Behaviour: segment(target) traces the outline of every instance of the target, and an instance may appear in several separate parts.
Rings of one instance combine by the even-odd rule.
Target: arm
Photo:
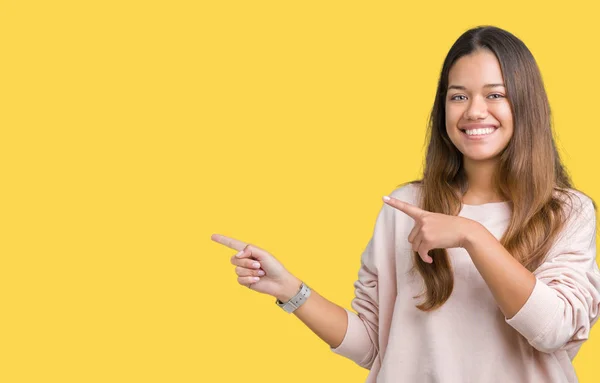
[[[323,340],[330,345],[333,352],[348,358],[365,368],[371,368],[379,353],[379,279],[378,272],[381,268],[388,271],[394,269],[395,255],[395,210],[384,204],[377,218],[373,235],[361,257],[361,267],[358,273],[358,279],[355,283],[355,297],[351,303],[357,314],[351,312],[327,300],[314,290],[304,304],[294,311],[295,315]],[[288,271],[275,257],[265,250],[253,245],[219,234],[213,234],[210,239],[240,252],[231,257],[230,262],[237,267],[238,283],[260,293],[267,294],[285,302],[297,293],[301,282]],[[389,299],[395,297],[395,292],[385,289]]]
[[[591,327],[597,320],[600,307],[600,272],[596,263],[596,224],[594,207],[588,197],[581,196],[581,203],[575,203],[575,211],[543,264],[532,273],[515,260],[483,226],[474,225],[472,235],[467,236],[465,246],[479,272],[488,285],[508,323],[526,338],[531,345],[540,351],[550,353],[560,349],[566,349],[577,346],[588,338]]]

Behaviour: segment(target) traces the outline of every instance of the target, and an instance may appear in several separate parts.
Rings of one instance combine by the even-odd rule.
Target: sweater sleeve
[[[588,338],[592,325],[597,321],[600,307],[600,273],[596,261],[596,220],[594,207],[590,198],[578,192],[574,198],[573,209],[561,234],[550,251],[544,263],[534,271],[536,283],[530,296],[522,308],[510,319],[505,318],[506,322],[524,336],[533,347],[542,352],[552,353],[558,350],[568,350],[578,347]]]
[[[352,308],[356,311],[356,314],[346,309],[348,317],[348,325],[345,336],[341,344],[331,350],[335,353],[350,359],[362,367],[370,369],[379,354],[379,298],[380,282],[378,272],[384,258],[394,257],[394,211],[390,206],[384,205],[378,215],[373,234],[361,256],[361,266],[358,272],[358,280],[354,283],[355,295],[351,303]]]

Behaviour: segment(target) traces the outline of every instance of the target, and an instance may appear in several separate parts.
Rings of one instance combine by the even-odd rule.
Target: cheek
[[[498,121],[505,129],[505,133],[508,137],[508,139],[512,138],[514,130],[513,120],[512,113],[511,109],[509,105],[504,105],[500,108],[496,108],[494,116]]]
[[[446,128],[449,129],[456,127],[457,124],[460,119],[461,115],[461,111],[456,108],[448,108],[448,106],[445,110],[445,118]]]
[[[512,112],[510,106],[511,105],[506,104],[498,107],[495,111],[495,116],[501,123],[503,125],[508,127],[508,126],[512,127],[513,123]]]

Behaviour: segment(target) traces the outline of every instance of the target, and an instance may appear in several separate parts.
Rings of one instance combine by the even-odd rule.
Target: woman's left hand
[[[428,254],[429,250],[440,248],[449,248],[464,247],[465,239],[469,229],[475,221],[462,217],[430,212],[410,204],[391,197],[388,201],[384,196],[384,202],[414,219],[415,225],[410,233],[408,237],[408,242],[412,244],[412,250],[418,252],[424,262],[432,264],[433,260]]]

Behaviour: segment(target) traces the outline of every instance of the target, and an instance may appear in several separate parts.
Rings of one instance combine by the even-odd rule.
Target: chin
[[[482,153],[478,154],[470,153],[467,154],[463,153],[463,159],[473,161],[481,162],[486,161],[497,160],[500,158],[500,154],[496,154]]]

